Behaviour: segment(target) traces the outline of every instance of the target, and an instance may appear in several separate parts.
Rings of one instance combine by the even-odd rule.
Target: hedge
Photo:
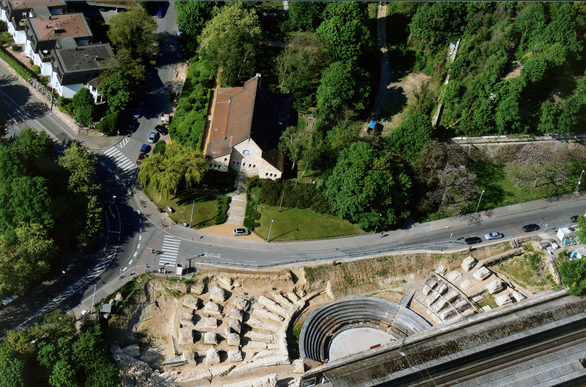
[[[216,211],[214,219],[216,225],[217,224],[221,224],[226,222],[227,218],[228,202],[229,204],[229,197],[225,195],[220,195],[216,197]]]
[[[259,202],[265,204],[273,206],[277,206],[282,204],[283,207],[304,209],[308,208],[319,213],[331,213],[328,203],[324,196],[315,184],[301,182],[264,179],[254,183],[260,185]]]
[[[247,191],[247,203],[245,212],[245,216],[243,224],[246,228],[252,231],[260,225],[257,221],[261,216],[257,209],[259,202],[256,198],[259,190],[256,185],[259,180],[254,178],[249,180]]]
[[[6,62],[23,78],[28,81],[31,77],[35,77],[34,73],[24,66],[9,53],[5,49],[4,47],[0,47],[0,57]]]

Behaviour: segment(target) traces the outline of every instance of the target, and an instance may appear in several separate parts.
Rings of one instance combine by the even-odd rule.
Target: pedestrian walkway
[[[113,160],[116,165],[125,173],[129,173],[137,168],[136,164],[133,162],[119,150],[117,146],[113,146],[105,151],[104,154],[105,155]]]
[[[245,215],[247,200],[246,195],[247,177],[243,175],[238,175],[236,180],[235,185],[236,190],[228,194],[231,199],[229,205],[227,213],[227,218],[226,223],[229,224],[242,226]]]
[[[163,240],[162,253],[159,259],[159,266],[175,266],[177,261],[181,240],[172,236],[166,233]]]
[[[118,145],[119,148],[123,148],[130,140],[130,137],[125,137]]]

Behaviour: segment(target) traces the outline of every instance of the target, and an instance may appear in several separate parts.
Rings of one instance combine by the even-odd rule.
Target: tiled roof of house
[[[56,6],[65,5],[65,0],[12,0],[12,9],[28,9],[37,7],[42,6]]]
[[[206,155],[214,158],[225,155],[230,154],[233,146],[241,142],[250,137],[255,102],[260,76],[258,75],[244,83],[244,87],[224,88],[219,88],[217,92],[216,103],[214,109],[214,113],[210,127],[209,134],[209,138]]]
[[[92,36],[92,33],[82,13],[75,13],[73,14],[56,15],[47,17],[38,17],[30,19],[36,34],[39,41],[44,41],[49,40],[60,39],[68,37],[83,37]]]

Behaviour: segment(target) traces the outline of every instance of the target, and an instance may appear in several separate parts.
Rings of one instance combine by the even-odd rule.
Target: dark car
[[[571,222],[572,222],[576,223],[578,219],[578,215],[575,215],[570,218]]]
[[[528,224],[523,226],[522,229],[525,232],[529,232],[536,231],[540,229],[540,226],[536,224]]]
[[[143,144],[140,150],[140,153],[145,154],[149,152],[151,147],[147,144]]]
[[[156,17],[159,18],[163,18],[164,14],[164,11],[162,6],[159,6],[156,13]]]
[[[482,243],[482,239],[479,237],[470,237],[465,239],[466,244],[471,245],[475,244]]]
[[[157,125],[155,128],[156,131],[163,135],[167,135],[168,133],[168,128],[166,126],[162,125]]]
[[[142,113],[142,109],[141,106],[138,106],[136,109],[134,114],[133,115],[134,118],[138,118],[140,117]]]
[[[140,153],[136,161],[137,166],[138,165],[142,165],[141,164],[144,158],[149,157],[144,153]]]

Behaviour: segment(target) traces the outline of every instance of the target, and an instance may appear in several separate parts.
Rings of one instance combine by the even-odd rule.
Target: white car
[[[245,235],[249,235],[250,233],[250,231],[248,229],[244,228],[237,228],[233,229],[233,234],[236,236]]]
[[[500,239],[504,237],[504,234],[503,234],[499,232],[493,232],[485,234],[485,239],[488,240]]]
[[[153,143],[157,140],[158,136],[158,132],[154,131],[151,131],[149,135],[148,140],[149,143]]]

